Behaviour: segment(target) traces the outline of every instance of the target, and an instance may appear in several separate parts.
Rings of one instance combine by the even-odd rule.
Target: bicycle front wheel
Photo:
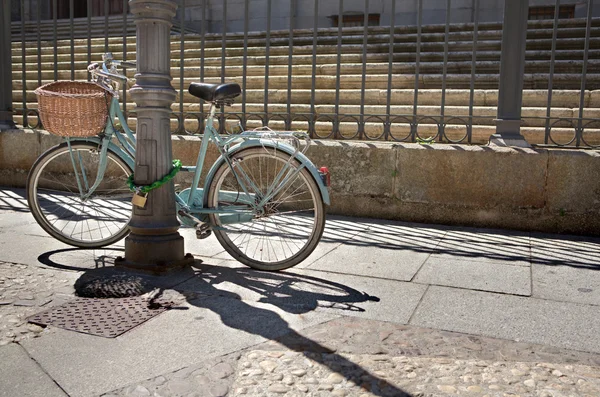
[[[95,183],[101,156],[97,145],[90,143],[71,143],[71,151],[65,142],[45,152],[34,164],[29,174],[27,184],[27,196],[29,208],[39,225],[53,237],[69,245],[84,248],[97,248],[117,242],[128,234],[128,224],[132,214],[131,195],[126,182],[132,171],[125,161],[109,150],[107,154],[107,166],[100,184],[87,198],[88,189]]]
[[[218,169],[208,188],[208,207],[218,209],[217,213],[209,215],[217,239],[228,253],[241,262],[253,268],[264,270],[282,270],[295,265],[307,258],[317,245],[322,235],[325,223],[325,211],[319,188],[309,171],[288,154],[273,148],[261,147],[253,147],[236,152],[231,159],[235,172],[225,162]],[[277,193],[260,209],[253,204],[259,203],[274,189]],[[282,180],[281,175],[289,176]]]

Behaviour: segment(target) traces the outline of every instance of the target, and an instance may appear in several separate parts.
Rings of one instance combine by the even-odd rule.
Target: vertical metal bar
[[[317,54],[318,18],[318,0],[314,0],[314,8],[313,31],[313,38],[312,61],[312,70],[311,93],[311,117],[315,117],[315,102],[316,80],[316,58]]]
[[[446,85],[447,72],[448,54],[449,30],[450,19],[451,9],[451,0],[447,0],[446,7],[445,35],[444,46],[443,68],[441,101],[440,110],[441,118],[440,131],[438,140],[441,141],[443,140],[445,133],[445,107]]]
[[[221,83],[225,83],[226,65],[226,45],[227,23],[227,0],[223,0],[223,8],[222,25],[223,23],[222,32],[222,48],[221,69]],[[221,114],[219,126],[219,130],[221,134],[226,133],[224,113],[224,107],[221,107]]]
[[[335,108],[334,115],[334,129],[333,134],[334,138],[338,138],[340,134],[339,133],[339,122],[340,118],[339,115],[340,99],[341,77],[341,59],[342,37],[343,18],[344,6],[344,0],[339,0],[338,9],[338,21],[337,44],[336,76]]]
[[[286,130],[291,130],[292,115],[291,114],[292,88],[292,75],[293,71],[292,64],[293,51],[294,33],[294,11],[296,7],[296,0],[290,0],[290,12],[289,16],[290,20],[289,28],[288,49],[288,69],[287,92],[287,106],[286,111],[287,115],[286,120]]]
[[[69,0],[69,4],[70,10],[69,8],[70,30],[70,45],[71,65],[71,80],[75,80],[75,60],[74,37],[74,0]]]
[[[523,87],[524,83],[524,73],[529,4],[529,0],[505,0],[504,7],[504,15],[502,27],[502,37],[500,65],[500,75],[498,99],[498,107],[496,123],[496,133],[491,136],[489,141],[491,145],[504,146],[531,147],[520,132],[521,124]]]
[[[200,46],[201,44],[200,53],[200,64],[201,62],[200,71],[200,81],[203,82],[204,80],[205,58],[205,47],[206,25],[206,13],[207,1],[203,1],[201,11],[202,9],[201,16],[202,14],[201,21],[202,19],[201,28],[201,37]],[[200,129],[200,133],[203,131],[204,117],[204,101],[200,98],[200,111],[201,115],[200,122],[202,126]]]
[[[92,6],[92,2],[91,0],[87,0],[87,29],[88,33],[87,40],[87,64],[89,65],[91,62],[91,24]],[[88,72],[88,81],[90,80],[91,76]]]
[[[108,52],[108,45],[109,39],[108,41],[109,31],[109,5],[108,0],[104,0],[104,4],[105,24],[105,52]]]
[[[387,97],[386,98],[386,119],[385,123],[384,136],[386,140],[388,139],[391,127],[390,123],[391,111],[391,102],[392,84],[393,64],[394,46],[395,24],[395,20],[396,0],[392,0],[392,5],[390,18],[389,49],[388,72]]]
[[[545,132],[544,143],[548,144],[550,136],[550,126],[551,106],[553,91],[553,79],[555,63],[555,58],[557,37],[560,0],[556,0],[555,5],[555,9],[553,27],[551,55],[549,76],[548,83],[548,88],[547,107],[546,111]]]
[[[122,60],[127,62],[127,48],[128,42],[127,44],[128,39],[127,34],[127,16],[128,0],[123,0],[123,43]],[[122,95],[123,101],[122,99],[123,113],[127,119],[127,84],[123,84],[123,91]],[[123,73],[126,74],[126,69],[124,69]]]
[[[0,4],[0,92],[0,130],[9,130],[17,128],[14,122],[14,114],[12,85],[13,81],[12,74],[12,62],[11,55],[12,51],[11,20],[11,1],[2,1]]]
[[[419,86],[420,62],[421,37],[422,35],[422,20],[423,0],[418,0],[417,17],[417,38],[416,49],[415,72],[414,92],[413,103],[413,124],[411,133],[414,141],[416,131],[417,119],[418,102]]]
[[[366,84],[366,74],[367,56],[368,34],[369,8],[369,0],[365,0],[364,13],[364,18],[363,22],[364,26],[363,35],[362,71],[361,90],[360,112],[359,133],[359,139],[363,138],[365,128],[364,121],[365,94]]]
[[[58,80],[58,70],[57,65],[58,61],[57,38],[57,0],[53,0],[53,32],[54,54],[54,66],[53,64],[54,72],[54,81]]]
[[[249,16],[249,0],[245,0],[244,9],[244,38],[243,49],[242,82],[242,124],[245,130],[246,118],[246,101],[247,93],[246,95],[247,79],[247,67],[248,45]]]
[[[185,0],[181,0],[180,19],[180,71],[179,98],[180,102],[179,105],[179,109],[181,120],[180,128],[183,129],[177,132],[180,133],[185,132],[184,120],[183,116],[184,110],[183,111],[184,103],[184,55],[185,57],[184,45],[185,17],[185,13],[186,5]]]
[[[39,28],[41,21],[41,3],[39,0],[37,3],[37,16],[36,18],[38,27],[37,32],[37,59],[38,65],[41,65],[42,61],[41,50],[41,29]],[[38,86],[41,86],[42,82],[42,66],[38,67]]]
[[[226,57],[226,50],[227,16],[227,0],[223,0],[223,18],[222,25],[223,23],[222,30],[222,46],[221,69],[221,83],[224,83],[225,79]]]
[[[472,139],[473,119],[474,95],[475,83],[476,61],[477,56],[478,36],[479,14],[479,0],[474,0],[474,11],[473,20],[474,18],[473,35],[472,60],[471,67],[470,89],[469,108],[469,116],[468,143],[471,143]]]
[[[579,107],[578,124],[577,133],[576,146],[580,145],[582,134],[581,127],[582,129],[582,120],[584,107],[585,93],[586,80],[588,61],[591,28],[592,22],[592,15],[593,1],[588,1],[587,15],[586,32],[584,50],[583,66],[582,71],[580,96]]]
[[[22,63],[22,98],[23,116],[22,123],[24,128],[28,127],[27,112],[27,94],[26,63],[25,26],[25,1],[21,0],[20,4],[21,6],[20,10],[21,24],[21,41]]]
[[[269,95],[268,91],[269,87],[269,76],[270,46],[271,24],[272,0],[267,0],[267,19],[266,34],[265,57],[265,68],[264,99],[264,103],[263,105],[265,117],[263,121],[263,126],[268,126],[269,122],[269,114],[268,103]]]

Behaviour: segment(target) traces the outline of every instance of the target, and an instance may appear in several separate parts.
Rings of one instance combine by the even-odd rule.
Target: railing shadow
[[[339,244],[339,246],[372,247],[389,250],[407,251],[437,256],[454,257],[454,259],[503,261],[508,263],[521,262],[528,264],[551,265],[561,265],[579,268],[600,269],[600,238],[595,237],[534,233],[494,229],[480,229],[467,227],[432,225],[393,221],[367,219],[363,220],[340,217],[328,219],[325,232],[321,241],[330,244]]]

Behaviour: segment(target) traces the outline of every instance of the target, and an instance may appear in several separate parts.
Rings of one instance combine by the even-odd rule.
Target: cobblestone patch
[[[302,334],[291,334],[276,341],[269,341],[237,354],[168,374],[115,391],[105,396],[153,396],[157,397],[188,396],[203,397],[228,396],[289,397],[304,396],[319,397],[421,396],[434,397],[438,396],[521,397],[529,396],[546,397],[600,397],[600,355],[525,343],[408,326],[351,317],[344,317],[303,330]]]
[[[567,365],[543,363],[509,362],[497,362],[481,360],[455,360],[448,358],[437,358],[357,354],[300,353],[289,351],[250,351],[240,358],[240,370],[232,387],[230,396],[338,396],[342,397],[393,396],[409,395],[414,396],[461,395],[480,396],[523,396],[534,395],[551,397],[566,396],[600,396],[600,373],[597,368],[579,365]]]
[[[24,339],[37,337],[42,334],[45,328],[26,322],[28,317],[51,305],[63,303],[72,296],[74,291],[72,287],[76,274],[6,262],[0,262],[0,346],[13,342],[18,342]]]

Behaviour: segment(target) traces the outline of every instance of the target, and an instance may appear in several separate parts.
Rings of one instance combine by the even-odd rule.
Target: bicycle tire
[[[128,224],[132,213],[131,194],[125,181],[132,172],[128,164],[114,152],[107,150],[108,162],[102,182],[90,197],[86,200],[81,199],[70,152],[75,153],[79,162],[78,175],[85,175],[90,186],[96,180],[97,166],[99,160],[98,145],[86,142],[71,142],[71,152],[66,142],[47,150],[37,159],[28,175],[26,191],[29,208],[38,224],[51,236],[69,245],[82,248],[98,248],[112,244],[120,240],[129,233]]]
[[[211,213],[209,217],[216,237],[224,249],[237,260],[252,268],[271,271],[281,270],[294,266],[308,257],[316,247],[322,235],[325,224],[325,208],[318,185],[308,170],[304,168],[284,185],[283,189],[265,205],[264,214],[252,213],[247,197],[228,164],[223,162],[208,185],[207,200],[208,208],[247,207],[246,216],[253,215],[251,220],[234,224],[223,222],[227,214]],[[263,147],[252,147],[238,151],[232,155],[231,160],[237,173],[244,172],[252,178],[254,188],[251,193],[254,200],[259,201],[285,164],[289,164],[292,170],[296,170],[301,166],[300,162],[286,153],[273,148]],[[277,242],[281,243],[276,247]]]

